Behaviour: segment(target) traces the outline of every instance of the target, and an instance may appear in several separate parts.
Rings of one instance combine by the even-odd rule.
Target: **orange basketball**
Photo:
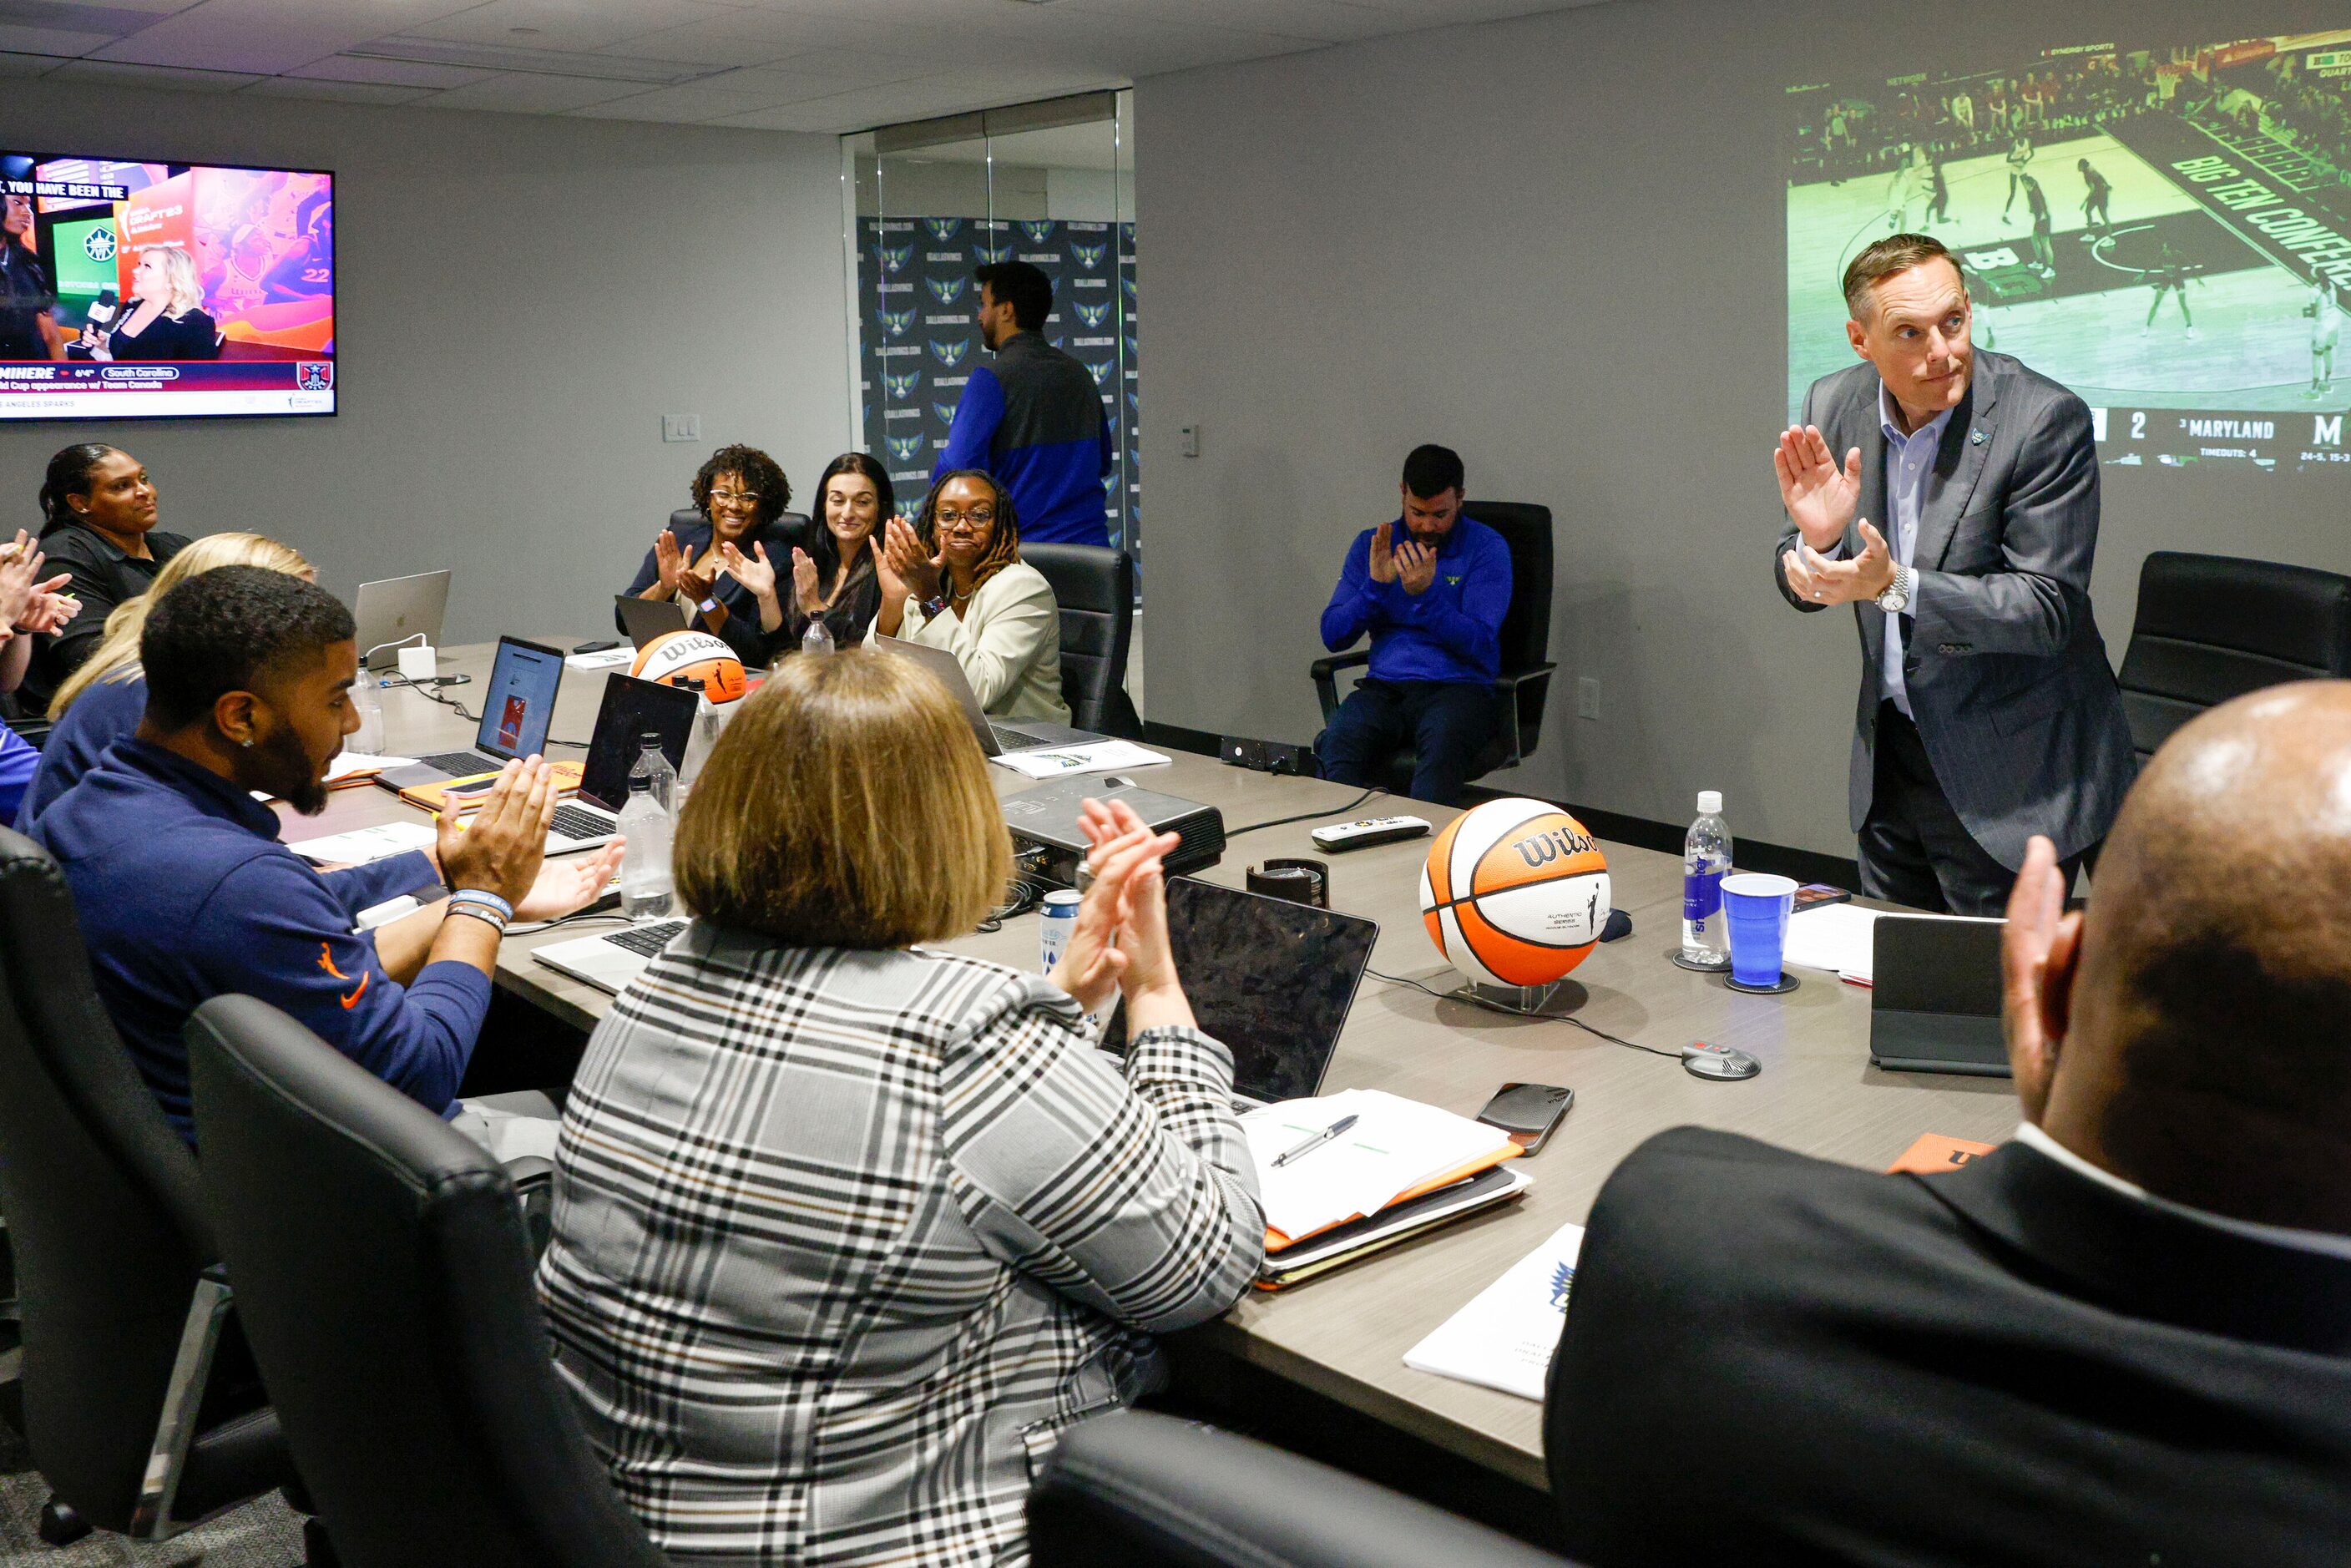
[[[674,685],[686,677],[700,682],[703,695],[713,704],[729,703],[742,696],[747,689],[747,676],[739,659],[723,640],[708,632],[683,630],[661,634],[640,649],[630,672],[638,678]]]
[[[1497,986],[1534,986],[1558,980],[1577,967],[1592,950],[1611,910],[1611,885],[1603,852],[1574,817],[1548,803],[1524,798],[1487,802],[1457,818],[1436,836],[1418,888],[1426,930],[1442,955],[1471,981]]]

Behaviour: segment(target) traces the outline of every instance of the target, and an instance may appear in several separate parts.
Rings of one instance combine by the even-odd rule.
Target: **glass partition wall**
[[[1112,542],[1139,558],[1138,391],[1130,91],[1107,91],[891,127],[843,139],[855,319],[852,324],[853,392],[867,448],[886,463],[904,507],[923,492],[973,366],[982,361],[972,269],[986,261],[1017,258],[1035,263],[1054,278],[1056,307],[1044,336],[1087,365],[1102,394],[1117,461],[1105,486],[1105,519]]]

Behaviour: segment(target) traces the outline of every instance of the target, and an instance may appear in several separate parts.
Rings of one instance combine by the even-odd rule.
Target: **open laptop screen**
[[[1376,922],[1186,878],[1175,878],[1167,883],[1168,924],[1176,968],[1200,1029],[1224,1043],[1234,1055],[1236,1094],[1263,1103],[1311,1096],[1319,1091],[1378,934]],[[1124,1020],[1114,1019],[1107,1038],[1115,1051],[1124,1049]]]
[[[641,753],[641,737],[648,732],[659,735],[662,752],[674,768],[681,768],[699,703],[693,691],[614,673],[609,677],[583,771],[580,795],[616,813],[625,802],[629,776]]]
[[[507,758],[543,753],[563,668],[563,655],[559,651],[516,638],[501,637],[486,693],[475,746],[481,750]]]

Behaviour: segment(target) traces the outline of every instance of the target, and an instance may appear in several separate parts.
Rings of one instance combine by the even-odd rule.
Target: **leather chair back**
[[[781,573],[788,577],[789,572],[789,551],[793,547],[807,549],[813,525],[808,514],[787,511],[779,514],[770,529],[768,555],[771,562],[777,563]],[[673,510],[667,526],[673,532],[705,526],[708,520],[699,509],[690,507]],[[777,535],[781,535],[781,549],[778,549]]]
[[[511,1182],[498,1162],[472,1140],[347,1059],[283,1013],[252,998],[224,997],[200,1007],[186,1029],[204,1183],[253,1351],[272,1387],[293,1456],[342,1563],[352,1568],[657,1568],[663,1561],[613,1492],[553,1368],[531,1279],[532,1257]]]
[[[1465,501],[1462,513],[1496,529],[1510,549],[1512,565],[1512,596],[1499,634],[1499,669],[1506,674],[1547,664],[1553,597],[1553,518],[1550,508],[1542,505],[1496,501]],[[1549,682],[1543,679],[1514,686],[1512,694],[1520,755],[1532,754],[1539,739]],[[1501,761],[1499,747],[1480,760],[1489,768]]]
[[[2299,566],[2210,555],[2160,550],[2149,555],[2142,567],[2135,622],[2118,678],[2134,743],[2142,762],[2173,733],[2204,709],[2263,686],[2306,678],[2351,676],[2351,577]]]
[[[99,1528],[128,1531],[199,1274],[217,1258],[193,1153],[165,1120],[98,998],[71,900],[56,862],[31,841],[0,828],[0,1196],[14,1248],[25,1349],[21,1394],[33,1458],[58,1498]],[[174,1513],[192,1520],[281,1483],[284,1451],[256,1388],[218,1392],[205,1416],[219,1415],[224,1399],[250,1412],[233,1430],[200,1437],[183,1475]]]
[[[1053,591],[1060,610],[1061,663],[1063,694],[1075,727],[1112,733],[1134,733],[1124,718],[1123,685],[1131,646],[1135,583],[1134,560],[1122,550],[1081,545],[1040,543],[1021,546],[1021,559],[1043,575]]]

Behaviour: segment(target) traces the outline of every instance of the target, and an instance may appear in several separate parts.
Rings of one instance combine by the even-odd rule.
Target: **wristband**
[[[515,913],[513,905],[501,896],[487,890],[467,888],[453,891],[450,900],[453,908],[475,907],[486,909],[495,915],[502,924],[512,920]]]
[[[476,904],[457,904],[453,901],[447,914],[475,918],[490,925],[502,938],[507,929],[507,923],[487,906]]]

